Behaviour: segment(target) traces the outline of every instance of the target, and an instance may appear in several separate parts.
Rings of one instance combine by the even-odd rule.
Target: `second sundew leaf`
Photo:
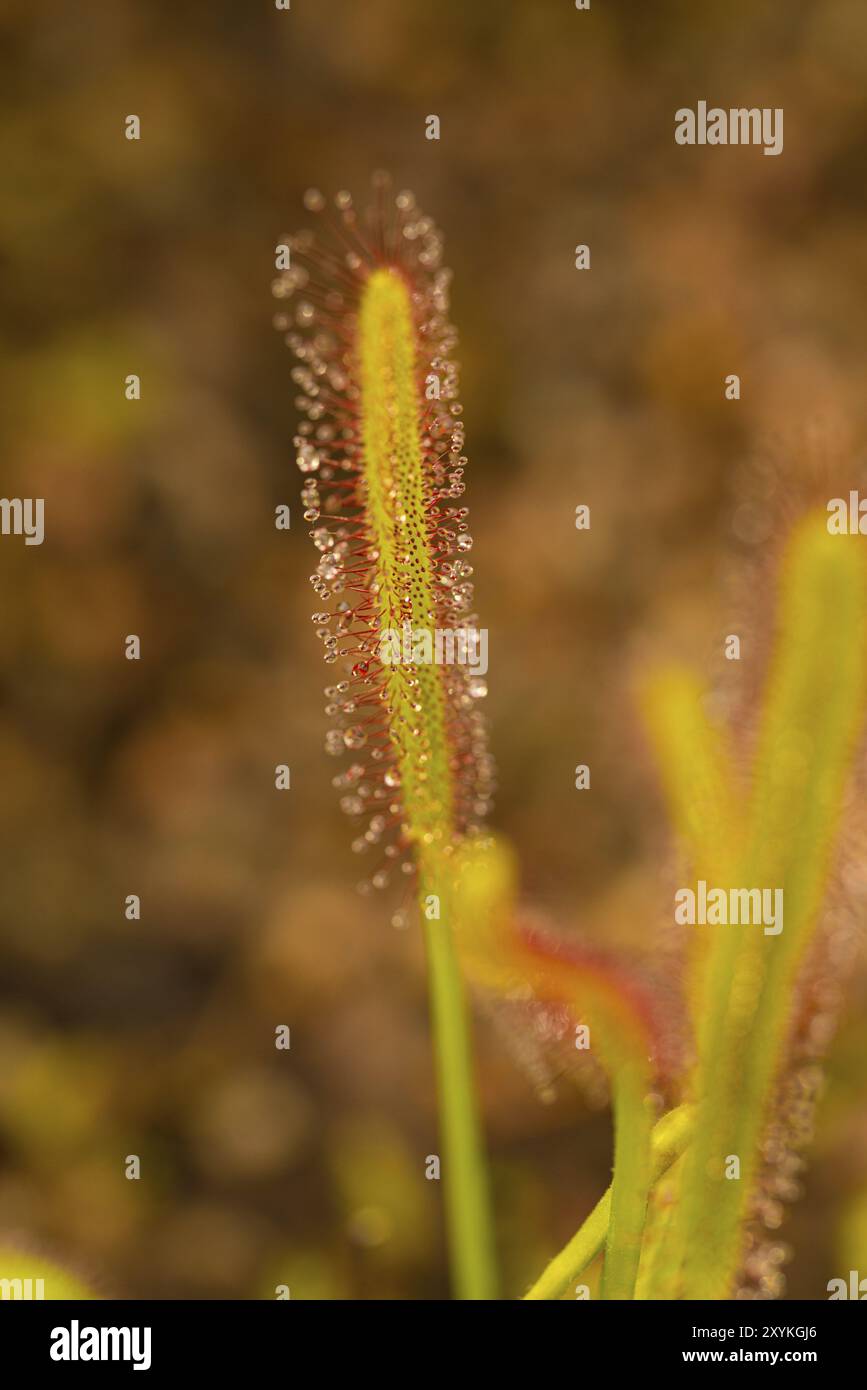
[[[731,1296],[742,1250],[744,1223],[757,1170],[761,1138],[770,1119],[793,1020],[798,973],[818,922],[867,690],[867,562],[857,538],[829,536],[822,513],[807,516],[793,533],[783,561],[777,636],[762,712],[739,876],[740,886],[783,889],[784,930],[771,936],[754,926],[717,928],[705,981],[705,1021],[699,1039],[698,1098],[702,1113],[693,1147],[686,1157],[672,1246],[682,1261],[681,1297],[709,1299]],[[724,1168],[732,1155],[740,1161],[740,1179],[727,1180]]]
[[[577,1026],[589,1027],[591,1048],[610,1078],[614,1119],[614,1168],[601,1297],[631,1299],[638,1267],[648,1192],[652,1177],[651,1139],[652,1116],[646,1100],[655,1076],[670,1063],[666,1030],[651,993],[614,959],[594,949],[553,937],[549,932],[520,924],[515,912],[516,876],[512,855],[502,841],[487,837],[468,841],[456,855],[452,897],[459,949],[468,975],[489,989],[511,997],[528,992],[541,1007],[567,1008]]]
[[[675,1069],[677,1058],[672,1029],[649,985],[616,956],[572,937],[567,940],[523,916],[518,905],[518,879],[514,854],[504,838],[484,833],[465,840],[454,854],[451,873],[451,901],[457,944],[467,975],[482,987],[502,995],[528,995],[540,1004],[567,1007],[577,1025],[586,1021],[591,1031],[591,1049],[610,1077],[631,1066],[642,1067],[649,1081],[658,1075],[669,1076]]]
[[[653,672],[642,684],[639,697],[666,793],[670,817],[692,867],[700,866],[716,880],[728,873],[736,853],[734,842],[738,826],[738,788],[732,776],[733,762],[729,742],[722,729],[712,724],[704,711],[705,689],[693,672],[673,665]]]
[[[673,666],[655,670],[641,685],[639,700],[664,787],[671,822],[683,851],[684,866],[692,877],[720,887],[734,885],[742,852],[744,788],[736,771],[731,743],[725,730],[710,720],[705,710],[706,690],[696,675],[684,668]],[[703,985],[709,947],[707,936],[696,932],[688,943],[687,993],[694,1029],[698,1030],[706,1007]]]
[[[652,1001],[617,964],[595,952],[551,938],[547,933],[525,929],[517,933],[509,951],[516,967],[538,998],[565,1005],[590,1026],[591,1039],[610,1078],[614,1127],[614,1155],[610,1213],[600,1294],[603,1299],[633,1299],[652,1175],[651,1140],[653,1117],[648,1102],[656,1067],[665,1046]]]
[[[670,820],[682,851],[681,862],[688,881],[704,880],[718,887],[735,885],[743,832],[743,791],[726,730],[711,721],[706,711],[707,690],[695,672],[673,665],[653,670],[641,681],[638,698],[665,793]],[[650,1193],[636,1298],[674,1299],[681,1276],[680,1260],[672,1236],[686,1160],[682,1157]],[[705,980],[711,944],[706,933],[694,932],[686,943],[684,983],[693,1036],[700,1032],[706,1008]],[[695,1097],[695,1076],[685,1078],[684,1095]]]

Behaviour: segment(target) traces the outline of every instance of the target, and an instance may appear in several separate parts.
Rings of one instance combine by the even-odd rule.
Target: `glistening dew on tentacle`
[[[476,628],[464,492],[464,429],[457,394],[456,337],[448,318],[449,272],[441,267],[441,236],[407,191],[392,197],[384,175],[375,180],[372,204],[359,216],[349,193],[339,193],[322,237],[303,232],[286,239],[292,264],[274,280],[274,295],[287,305],[274,318],[300,363],[291,374],[301,393],[294,403],[305,417],[295,438],[305,520],[321,557],[311,581],[323,607],[312,618],[338,679],[326,689],[328,715],[335,721],[325,740],[329,754],[360,754],[335,780],[344,810],[360,827],[352,847],[359,853],[381,845],[383,859],[363,887],[384,887],[396,871],[409,876],[428,852],[434,853],[476,826],[488,813],[494,774],[478,700],[487,692],[481,674],[463,664],[384,663],[379,650],[384,631]],[[303,200],[309,211],[323,213],[326,199],[311,189]]]

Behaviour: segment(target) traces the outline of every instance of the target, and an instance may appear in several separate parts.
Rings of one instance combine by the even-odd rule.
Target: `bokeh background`
[[[867,12],[861,0],[596,2],[586,15],[566,0],[294,0],[287,14],[266,0],[87,0],[47,12],[6,0],[2,40],[4,494],[47,499],[45,545],[0,544],[0,903],[0,1229],[51,1251],[121,1297],[271,1297],[281,1282],[297,1297],[438,1298],[447,1292],[437,1184],[423,1181],[424,1156],[438,1148],[419,933],[392,928],[393,898],[364,897],[323,749],[325,667],[311,629],[313,552],[299,514],[290,355],[271,325],[274,244],[305,221],[303,189],[364,191],[373,170],[387,167],[444,229],[461,340],[477,599],[491,642],[489,716],[501,777],[495,824],[520,847],[526,895],[569,929],[647,955],[669,904],[666,834],[654,772],[642,755],[628,684],[635,652],[677,653],[722,681],[721,640],[738,626],[726,582],[739,529],[775,533],[774,501],[758,521],[740,499],[769,456],[784,494],[806,443],[860,463],[865,421]],[[565,1076],[553,1103],[542,1104],[521,1042],[482,1006],[476,1027],[506,1294],[516,1296],[583,1218],[609,1179],[609,1121]],[[828,1278],[867,1267],[867,998],[862,961],[850,982],[804,1195],[788,1216],[789,1296],[822,1298]],[[675,146],[674,110],[698,102],[785,108],[785,154]],[[592,765],[592,793],[573,791],[575,763]],[[274,791],[275,763],[292,765],[292,792]],[[574,532],[576,503],[592,505],[591,532]],[[723,399],[726,373],[741,374],[742,400]],[[272,526],[277,504],[294,508],[289,534]],[[574,270],[576,243],[591,245],[592,270]],[[124,660],[126,634],[141,635],[142,661]],[[141,894],[142,922],[124,919],[127,894]],[[141,375],[142,401],[124,400],[123,379]],[[142,118],[141,142],[122,137],[128,113]],[[124,1179],[127,1154],[142,1156],[142,1180]],[[423,139],[427,114],[441,116],[441,141]],[[279,1023],[291,1026],[291,1052],[273,1048]]]

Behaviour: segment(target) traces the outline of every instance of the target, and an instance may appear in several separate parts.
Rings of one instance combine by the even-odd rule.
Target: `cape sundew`
[[[347,193],[340,193],[322,238],[307,232],[285,239],[291,261],[273,284],[277,298],[295,303],[275,320],[300,362],[293,370],[303,419],[295,441],[303,485],[304,516],[321,559],[311,580],[323,608],[312,616],[337,679],[326,691],[328,714],[336,721],[325,739],[328,752],[360,754],[335,780],[343,808],[360,826],[353,846],[359,853],[379,846],[378,864],[364,886],[385,887],[394,872],[415,880],[426,953],[444,1172],[444,1200],[453,1285],[458,1298],[491,1299],[497,1288],[489,1190],[473,1075],[470,1026],[451,926],[453,851],[487,813],[494,776],[478,702],[487,689],[469,657],[468,633],[477,633],[464,494],[464,431],[457,394],[456,337],[448,319],[448,272],[440,267],[441,237],[407,192],[391,197],[387,179],[376,177],[372,204],[360,220]],[[463,632],[463,661],[430,661],[442,634]],[[304,196],[308,211],[323,212],[326,200],[313,189]]]
[[[331,215],[321,194],[309,189],[303,202],[309,211],[326,215],[322,236],[304,232],[285,238],[292,262],[274,281],[274,294],[288,306],[274,317],[299,362],[291,374],[300,391],[295,404],[304,417],[295,440],[305,517],[320,558],[311,582],[323,606],[312,617],[338,680],[325,690],[333,723],[326,736],[327,752],[360,754],[335,780],[344,810],[360,825],[352,847],[359,853],[381,846],[377,865],[363,887],[384,887],[396,872],[410,876],[429,851],[443,850],[487,815],[494,776],[479,703],[487,688],[470,664],[383,663],[380,645],[385,632],[476,629],[467,510],[462,504],[466,463],[453,329],[448,317],[449,271],[441,267],[442,236],[408,191],[392,196],[386,177],[375,178],[372,204],[359,216],[349,193],[339,192]]]

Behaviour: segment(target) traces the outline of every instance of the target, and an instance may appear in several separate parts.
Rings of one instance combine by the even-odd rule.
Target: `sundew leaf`
[[[364,889],[410,880],[419,891],[427,962],[443,1152],[445,1210],[454,1287],[460,1298],[494,1297],[496,1276],[483,1145],[473,1082],[469,1023],[446,903],[446,859],[456,842],[486,816],[494,776],[478,702],[487,690],[469,651],[479,652],[467,554],[472,546],[463,505],[464,429],[457,393],[456,336],[447,316],[449,272],[441,267],[442,237],[407,191],[392,197],[387,178],[376,178],[373,202],[359,219],[349,192],[336,195],[334,223],[323,238],[300,232],[278,246],[276,298],[295,302],[294,314],[280,311],[275,320],[300,362],[291,375],[300,389],[296,463],[305,478],[301,501],[320,560],[311,580],[322,609],[312,615],[337,681],[326,689],[328,715],[336,721],[326,737],[326,751],[354,759],[334,780],[357,831],[353,850],[383,855]],[[309,211],[323,213],[326,199],[314,189],[304,197]],[[452,635],[441,660],[442,634]]]
[[[374,626],[377,633],[401,632],[405,621],[414,629],[433,630],[437,624],[435,565],[425,484],[423,434],[417,386],[417,334],[409,285],[394,267],[374,269],[361,292],[357,330],[360,420],[366,523],[373,553]],[[407,839],[423,848],[446,841],[454,831],[454,771],[446,724],[446,691],[442,670],[431,664],[382,664],[375,651],[368,662],[381,670],[383,701],[390,710],[388,728],[402,790]]]
[[[517,903],[517,868],[513,853],[504,838],[486,834],[463,841],[452,858],[451,907],[459,953],[467,977],[502,996],[533,999],[540,1004],[568,1007],[577,1027],[586,1022],[590,1032],[590,1047],[611,1077],[623,1066],[638,1065],[651,1083],[658,1074],[669,1076],[675,1064],[670,1023],[648,985],[617,956],[572,938],[566,939],[522,918]]]
[[[652,740],[666,796],[672,825],[684,848],[691,865],[710,873],[713,882],[728,876],[734,859],[742,805],[741,790],[733,776],[732,750],[725,730],[710,721],[705,710],[706,692],[699,678],[687,669],[671,666],[653,671],[643,682],[639,696],[646,727]]]
[[[794,530],[782,561],[776,640],[761,715],[750,797],[744,808],[743,848],[735,873],[738,886],[783,890],[784,920],[780,934],[767,934],[758,926],[703,928],[714,933],[706,970],[695,1094],[701,1111],[695,1141],[684,1162],[681,1198],[674,1219],[670,1257],[681,1266],[680,1296],[710,1300],[731,1296],[742,1253],[745,1220],[758,1168],[761,1139],[770,1122],[794,1020],[798,974],[818,923],[867,694],[867,561],[856,537],[829,536],[823,513],[810,513]],[[732,1159],[739,1163],[739,1178],[725,1176]]]
[[[651,1150],[652,1115],[647,1101],[654,1077],[667,1057],[665,1029],[652,997],[615,959],[571,941],[567,943],[539,929],[521,926],[515,914],[516,874],[512,855],[502,841],[481,836],[462,845],[456,854],[451,899],[459,950],[467,973],[482,984],[511,996],[527,990],[540,1005],[566,1006],[580,1029],[588,1029],[591,1048],[599,1057],[611,1080],[614,1117],[614,1174],[607,1220],[606,1253],[601,1292],[603,1298],[631,1298],[637,1273],[648,1191],[654,1171]]]
[[[725,729],[711,722],[706,712],[706,690],[695,674],[681,667],[671,666],[657,669],[643,680],[638,699],[660,772],[673,829],[684,852],[685,866],[693,877],[721,887],[734,883],[742,846],[744,790],[737,774],[730,740]],[[688,942],[687,996],[694,1027],[698,1028],[704,1006],[703,981],[708,951],[708,937],[696,932]]]
[[[358,211],[349,192],[338,193],[331,213],[322,194],[310,189],[304,201],[325,222],[316,234],[301,231],[282,242],[292,259],[272,284],[281,307],[274,320],[299,361],[292,374],[302,419],[294,443],[303,483],[302,503],[319,561],[310,581],[321,604],[312,616],[335,682],[325,689],[330,727],[325,750],[336,757],[349,755],[348,766],[334,778],[342,808],[355,826],[354,851],[379,860],[364,883],[378,889],[414,876],[428,850],[435,856],[457,837],[482,824],[490,805],[494,776],[481,705],[487,686],[470,660],[430,661],[423,644],[439,633],[476,632],[465,487],[465,430],[458,393],[457,336],[448,318],[449,271],[442,266],[442,237],[432,220],[421,213],[411,192],[392,193],[386,176],[376,177],[369,207]]]

